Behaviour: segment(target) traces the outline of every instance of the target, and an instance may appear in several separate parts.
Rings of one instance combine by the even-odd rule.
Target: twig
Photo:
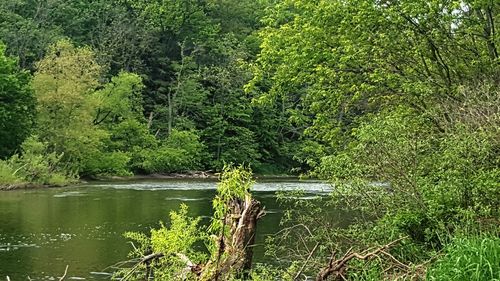
[[[398,265],[405,269],[409,269],[410,267],[408,265],[404,264],[397,259],[393,256],[387,252],[383,250],[382,249],[381,253],[387,256],[392,260]]]
[[[124,277],[120,279],[120,281],[124,281],[128,279],[129,277],[130,276],[135,272],[141,263],[142,262],[139,262],[135,265],[134,265]]]
[[[308,256],[306,260],[299,271],[298,271],[293,280],[295,280],[294,281],[298,279],[301,273],[302,273],[306,266],[308,262],[316,250],[319,245],[319,241],[314,247]]]
[[[69,266],[70,265],[66,265],[66,267],[64,273],[62,277],[60,277],[59,281],[63,281],[67,274],[67,273]]]
[[[8,276],[6,276],[7,281],[10,281],[10,277]]]
[[[154,254],[150,254],[143,257],[139,263],[146,263],[152,260],[157,259],[164,257],[164,253],[152,253]]]
[[[302,227],[307,231],[310,236],[314,236],[313,235],[309,228],[304,224],[297,224],[290,227],[284,228],[274,234],[273,236],[277,236],[283,232],[288,231],[288,232],[297,227]]]

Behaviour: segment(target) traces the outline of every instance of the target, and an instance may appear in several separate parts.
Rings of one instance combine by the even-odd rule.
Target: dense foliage
[[[292,135],[282,131],[288,120],[278,118],[278,108],[270,106],[263,107],[247,102],[253,97],[243,91],[243,86],[252,76],[245,64],[257,53],[259,39],[255,36],[265,9],[270,3],[266,1],[206,1],[82,1],[64,0],[52,2],[24,0],[0,2],[0,38],[7,46],[2,68],[6,75],[11,75],[2,92],[2,109],[1,148],[0,157],[7,158],[20,151],[21,142],[32,133],[48,144],[48,151],[63,155],[60,163],[73,172],[85,176],[114,175],[129,175],[135,173],[165,173],[195,170],[220,170],[225,163],[247,163],[263,173],[285,173],[295,166],[292,153],[283,153],[283,147],[300,139],[300,134]]]
[[[12,155],[22,142],[22,140],[28,136],[33,126],[35,100],[30,85],[30,78],[29,73],[20,69],[17,64],[16,60],[5,55],[5,46],[0,43],[0,159]]]
[[[266,26],[258,33],[262,39],[261,50],[253,66],[254,77],[247,86],[247,90],[260,92],[259,102],[281,104],[287,107],[287,116],[298,126],[306,124],[305,136],[312,139],[305,143],[305,159],[313,168],[313,174],[331,181],[334,187],[330,199],[321,198],[316,202],[297,202],[287,214],[287,225],[294,230],[273,238],[270,244],[272,252],[280,257],[288,256],[299,268],[306,265],[310,273],[317,272],[327,264],[327,257],[341,258],[347,250],[341,241],[350,241],[349,245],[360,251],[370,246],[383,245],[399,237],[409,237],[391,252],[394,259],[410,265],[407,269],[388,257],[367,263],[360,262],[350,265],[358,270],[346,275],[355,280],[424,278],[421,269],[458,234],[475,235],[476,231],[498,231],[500,187],[499,152],[500,143],[499,80],[500,67],[497,48],[500,38],[494,29],[499,23],[500,5],[494,1],[384,1],[355,0],[351,1],[282,1],[269,10],[263,21]],[[333,216],[320,206],[332,206],[357,216],[360,220],[346,229],[339,229]],[[311,244],[319,247],[312,254]],[[292,227],[298,223],[306,227]]]
[[[270,238],[269,253],[289,260],[286,271],[264,268],[256,280],[271,276],[288,280],[318,273],[330,260],[405,237],[381,258],[350,262],[346,276],[353,280],[396,279],[466,280],[464,276],[498,276],[498,267],[482,270],[492,263],[499,264],[497,239],[500,214],[500,62],[499,47],[500,2],[492,0],[377,1],[373,0],[196,1],[192,0],[58,0],[54,1],[8,0],[0,3],[0,57],[0,187],[26,183],[63,184],[80,176],[121,175],[180,172],[192,170],[221,170],[225,163],[246,163],[259,173],[297,172],[329,181],[333,187],[330,196],[306,201],[285,195],[281,200],[292,209],[286,212],[280,234]],[[198,220],[187,219],[187,209],[171,214],[172,226],[153,232],[151,237],[133,237],[166,253],[181,251],[190,255],[200,237]],[[350,226],[337,226],[331,207],[354,216]],[[242,196],[224,187],[215,203],[216,217],[226,196]],[[465,265],[459,270],[452,269],[455,259],[468,260],[478,268],[475,273]],[[191,256],[192,260],[207,259],[201,253]],[[238,180],[248,183],[248,174],[242,175]],[[165,268],[165,277],[172,273]]]

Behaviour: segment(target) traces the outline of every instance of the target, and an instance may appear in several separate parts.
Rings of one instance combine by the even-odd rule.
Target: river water
[[[70,187],[0,192],[0,280],[8,276],[12,281],[27,280],[57,280],[64,272],[66,265],[69,265],[67,280],[100,280],[109,279],[112,271],[109,266],[127,259],[127,254],[131,249],[131,244],[122,236],[125,231],[139,231],[147,233],[161,221],[168,223],[168,213],[172,210],[177,210],[181,203],[188,205],[190,216],[201,216],[207,219],[211,214],[211,201],[215,194],[216,182],[207,180],[145,180],[121,182],[100,182]],[[253,194],[266,207],[267,215],[259,222],[254,261],[265,261],[263,243],[266,236],[278,231],[282,210],[276,201],[275,192],[281,190],[305,190],[307,195],[304,199],[323,194],[329,190],[329,186],[320,182],[284,180],[259,181],[253,188]]]

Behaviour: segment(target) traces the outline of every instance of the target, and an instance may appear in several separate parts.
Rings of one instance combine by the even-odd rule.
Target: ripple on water
[[[216,190],[216,182],[172,182],[152,182],[130,183],[113,183],[99,184],[100,187],[119,189],[145,190],[149,191],[168,190]],[[328,184],[323,182],[309,181],[290,181],[288,182],[260,182],[253,185],[252,190],[258,192],[289,191],[295,191],[300,190],[315,193],[323,193],[331,191],[332,187]]]
[[[208,201],[206,200],[210,201],[212,199],[207,197],[205,198],[198,198],[180,197],[166,197],[165,200],[170,201]]]
[[[70,197],[76,197],[87,196],[87,194],[83,192],[77,191],[67,191],[65,192],[64,192],[53,195],[53,197],[59,198]]]
[[[216,185],[212,182],[201,182],[197,183],[181,182],[144,182],[140,183],[132,183],[119,184],[115,183],[105,184],[101,184],[98,186],[116,189],[121,189],[144,190],[150,191],[165,190],[208,190],[215,189]]]
[[[8,236],[0,237],[0,252],[4,252],[18,250],[22,248],[40,248],[43,246],[53,244],[60,242],[66,242],[70,240],[77,235],[69,233],[48,234],[50,233],[33,233],[29,236]]]
[[[8,243],[6,244],[0,244],[0,252],[7,252],[20,249],[21,248],[32,248],[37,247],[37,248],[41,247],[36,244],[21,243],[11,244],[12,243]]]

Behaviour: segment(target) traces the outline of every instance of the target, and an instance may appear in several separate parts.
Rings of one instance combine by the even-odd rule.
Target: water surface
[[[216,183],[212,181],[192,180],[142,180],[144,181],[103,182],[60,188],[0,192],[0,280],[8,275],[13,281],[26,280],[58,280],[56,276],[61,276],[66,266],[69,265],[67,279],[72,280],[98,280],[109,279],[111,270],[109,266],[126,259],[132,245],[122,236],[125,231],[136,231],[147,232],[161,221],[168,222],[168,213],[172,210],[177,210],[181,203],[188,205],[190,215],[207,217],[211,215],[211,201],[215,194]],[[267,214],[258,225],[257,243],[255,261],[265,261],[263,243],[265,236],[277,232],[282,211],[276,202],[275,192],[279,190],[305,190],[309,193],[304,199],[328,192],[329,186],[320,182],[304,182],[284,180],[258,182],[253,188],[255,197],[261,201],[267,210]]]

